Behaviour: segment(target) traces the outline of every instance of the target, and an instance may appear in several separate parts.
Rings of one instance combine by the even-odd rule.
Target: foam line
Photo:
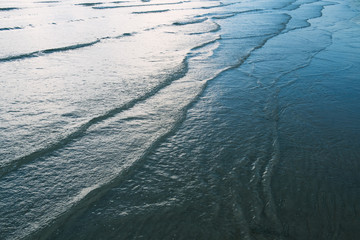
[[[17,10],[21,8],[11,7],[8,7],[4,8],[0,8],[0,11],[8,11]]]
[[[132,12],[132,14],[142,14],[155,13],[159,13],[171,11],[169,9],[165,9],[163,10],[159,10],[145,11]]]
[[[64,47],[54,48],[36,51],[29,53],[27,53],[16,55],[0,58],[0,63],[2,62],[6,62],[20,60],[24,60],[24,59],[37,57],[49,54],[60,52],[64,52],[83,48],[92,46],[99,43],[103,40],[110,39],[117,39],[129,36],[136,34],[136,32],[132,32],[134,33],[124,33],[120,35],[116,36],[110,36],[99,38],[96,40],[91,42],[85,43],[81,43],[73,45],[66,46]],[[16,29],[18,28],[13,28]]]
[[[24,28],[18,27],[6,27],[4,28],[0,28],[0,31],[17,30],[22,29]]]
[[[205,18],[196,19],[188,21],[180,22],[174,22],[173,25],[180,26],[184,25],[193,24],[201,23],[207,20],[208,18],[205,17]]]
[[[24,54],[15,55],[7,57],[1,58],[0,57],[0,62],[5,62],[17,60],[21,60],[23,59],[37,57],[41,55],[54,53],[59,52],[63,52],[78,49],[91,46],[96,44],[100,42],[100,39],[97,40],[92,42],[84,43],[77,44],[64,47],[55,48],[42,50]]]
[[[110,110],[104,114],[93,118],[86,122],[73,132],[62,139],[43,148],[37,150],[29,154],[14,160],[8,163],[1,167],[0,172],[0,178],[28,163],[53,152],[63,147],[78,138],[84,135],[87,130],[93,125],[110,118],[123,111],[131,108],[139,102],[143,101],[150,97],[154,95],[163,88],[171,84],[172,82],[185,76],[188,71],[188,67],[187,58],[185,58],[179,66],[175,69],[173,73],[169,75],[165,80],[145,94],[122,105],[118,107],[114,108]]]
[[[174,5],[184,3],[182,2],[173,2],[169,3],[165,3],[151,4],[145,4],[131,5],[127,5],[117,6],[119,5],[111,6],[98,6],[91,7],[94,9],[100,9],[98,10],[105,9],[110,9],[123,8],[136,7],[153,6],[159,6],[170,5]]]

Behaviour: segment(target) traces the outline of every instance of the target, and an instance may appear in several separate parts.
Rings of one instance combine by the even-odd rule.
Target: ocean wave
[[[240,14],[244,14],[253,13],[264,11],[264,9],[250,9],[252,10],[234,11],[228,11],[220,13],[207,13],[202,15],[198,15],[195,17],[210,17],[210,18],[215,20],[218,19],[225,19],[230,18],[236,16]]]
[[[0,28],[0,31],[17,30],[22,29],[24,28],[21,27],[7,27],[3,28]]]
[[[229,70],[236,68],[243,64],[251,55],[255,51],[264,46],[266,42],[272,38],[270,37],[265,39],[257,46],[253,48],[247,53],[239,58],[236,62],[215,72],[214,75],[204,80],[202,85],[188,103],[181,108],[174,124],[164,133],[158,136],[155,141],[151,143],[149,147],[142,153],[140,157],[130,164],[125,166],[118,174],[114,176],[108,181],[101,184],[96,184],[83,190],[76,199],[76,201],[72,202],[70,208],[42,228],[30,235],[30,238],[36,238],[39,236],[50,236],[58,227],[63,225],[65,221],[70,218],[75,218],[83,212],[81,210],[94,203],[104,196],[108,191],[121,183],[126,176],[133,171],[140,165],[141,165],[148,155],[169,137],[176,133],[176,132],[186,118],[188,110],[192,108],[199,100],[205,91],[211,81],[217,78]]]
[[[37,2],[33,2],[36,3],[58,3],[61,1],[39,1]]]
[[[229,18],[237,15],[234,13],[231,14],[227,14],[214,16],[213,15],[212,19],[224,19]]]
[[[256,49],[262,48],[271,37],[265,39],[246,53],[238,57],[238,59],[230,65],[218,70],[208,78],[202,80],[201,85],[191,96],[191,98],[178,110],[175,122],[164,132],[158,135],[154,141],[141,153],[141,155],[125,166],[114,175],[110,177],[104,182],[98,183],[86,188],[72,201],[70,201],[69,206],[65,211],[60,213],[43,225],[39,226],[38,230],[29,236],[30,238],[35,239],[39,236],[49,236],[60,226],[70,218],[82,213],[82,209],[86,209],[90,205],[94,203],[100,198],[104,196],[109,190],[123,181],[124,176],[126,176],[143,163],[147,156],[162,143],[165,139],[169,137],[177,131],[186,117],[188,110],[198,101],[210,82],[228,70],[236,68],[244,63]],[[120,112],[131,108],[140,101],[144,101],[158,93],[162,89],[169,85],[174,81],[181,78],[186,75],[189,69],[188,62],[189,54],[173,73],[169,74],[164,82],[160,85],[153,89],[145,95],[127,104],[115,109],[110,110],[109,112],[101,116],[92,119],[81,127],[78,132],[72,133],[76,138],[86,134],[86,130],[92,125],[112,117],[113,116]],[[212,43],[208,42],[194,47],[193,51]],[[62,143],[59,143],[53,150],[63,147]],[[74,140],[71,136],[66,141],[70,142]],[[28,162],[34,160],[36,159],[29,159]],[[280,29],[278,33],[279,33],[284,29]],[[45,150],[44,155],[48,153]]]
[[[111,37],[106,37],[101,39],[120,39],[120,38],[132,36],[136,34],[138,32],[134,32],[130,33],[124,33],[120,35]]]
[[[92,42],[86,43],[84,43],[73,45],[68,46],[64,47],[49,49],[44,50],[39,53],[41,53],[50,54],[48,53],[60,52],[72,50],[86,47],[91,46],[95,44],[100,42],[100,39],[97,40]]]
[[[193,32],[188,35],[197,35],[209,33],[219,32],[217,31],[221,30],[221,26],[218,24],[214,22],[213,25],[214,23],[214,28],[211,29],[206,31],[197,32]]]
[[[6,62],[10,61],[21,60],[23,59],[37,57],[45,54],[49,54],[59,52],[63,52],[77,49],[91,46],[100,42],[100,39],[97,40],[92,42],[86,43],[82,43],[68,46],[64,47],[55,48],[42,50],[29,53],[22,54],[10,56],[2,58],[0,58],[0,62]]]
[[[104,4],[103,2],[92,2],[88,3],[80,3],[74,5],[87,6],[92,6]]]
[[[216,42],[221,39],[221,36],[218,36],[218,37],[214,39],[199,45],[192,48],[191,51],[197,50],[207,46]]]
[[[104,9],[112,9],[126,7],[135,7],[135,5],[131,6],[105,6],[101,7],[103,6],[95,7],[91,7],[94,9],[101,9],[99,10]]]
[[[0,63],[3,62],[7,62],[19,60],[23,60],[24,59],[38,57],[43,55],[50,54],[58,52],[63,52],[89,47],[101,42],[102,40],[109,39],[117,39],[134,35],[137,32],[132,32],[134,33],[124,33],[120,35],[116,36],[110,36],[99,38],[96,40],[91,42],[85,43],[81,43],[73,45],[63,47],[47,49],[43,50],[36,51],[29,53],[27,53],[0,58]],[[11,30],[9,29],[3,29],[6,30]]]
[[[118,4],[130,2],[131,1],[114,1],[110,3]]]
[[[108,9],[125,8],[136,7],[153,6],[159,6],[174,5],[181,4],[184,2],[172,2],[168,3],[164,3],[150,4],[139,4],[129,5],[125,5],[117,6],[119,5],[111,6],[95,6],[91,8],[95,9]]]
[[[205,6],[200,8],[203,9],[209,9],[223,7],[230,6],[238,3],[234,2],[236,3],[231,3],[225,4],[220,2],[220,4],[219,5],[211,6]]]
[[[0,11],[8,11],[17,10],[21,8],[13,7],[8,7],[4,8],[0,8]]]
[[[147,92],[143,95],[136,98],[118,107],[114,108],[110,110],[104,114],[93,118],[79,127],[73,132],[61,139],[43,148],[37,150],[29,154],[14,160],[1,166],[0,171],[0,178],[15,170],[19,168],[23,165],[31,162],[41,157],[51,153],[56,150],[60,149],[69,143],[80,137],[84,135],[87,130],[90,127],[98,123],[108,119],[114,116],[123,111],[130,109],[138,103],[143,101],[153,96],[162,89],[171,84],[172,82],[185,76],[188,71],[188,64],[187,57],[185,57],[181,64],[174,69],[171,73],[167,74],[162,82]]]
[[[209,19],[205,17],[206,18],[197,19],[193,19],[188,21],[178,22],[174,22],[173,25],[181,26],[183,25],[194,24],[201,23]]]
[[[146,11],[142,11],[132,12],[132,14],[142,14],[155,13],[159,13],[171,11],[169,9],[165,9],[163,10],[158,10]]]

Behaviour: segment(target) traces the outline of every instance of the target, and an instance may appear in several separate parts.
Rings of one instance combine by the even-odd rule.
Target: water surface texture
[[[0,239],[200,239],[291,240],[296,239],[353,240],[360,236],[360,3],[356,0],[317,1],[313,0],[202,0],[178,1],[174,0],[84,1],[75,0],[35,1],[16,0],[0,2]]]

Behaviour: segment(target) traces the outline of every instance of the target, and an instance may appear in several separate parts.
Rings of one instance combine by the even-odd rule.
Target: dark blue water
[[[16,2],[0,4],[0,69],[2,73],[0,79],[0,239],[308,239],[357,239],[360,216],[360,104],[360,49],[360,27],[359,2],[350,0],[343,2],[309,1],[188,1],[184,2],[164,1],[82,2],[74,1]]]

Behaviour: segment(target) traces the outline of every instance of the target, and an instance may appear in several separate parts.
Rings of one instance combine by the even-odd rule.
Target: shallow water
[[[86,2],[69,0],[36,2],[18,1],[0,4],[0,100],[0,239],[357,239],[359,221],[360,115],[359,48],[360,26],[359,3],[351,0],[335,2],[306,0],[302,1],[148,1]]]

